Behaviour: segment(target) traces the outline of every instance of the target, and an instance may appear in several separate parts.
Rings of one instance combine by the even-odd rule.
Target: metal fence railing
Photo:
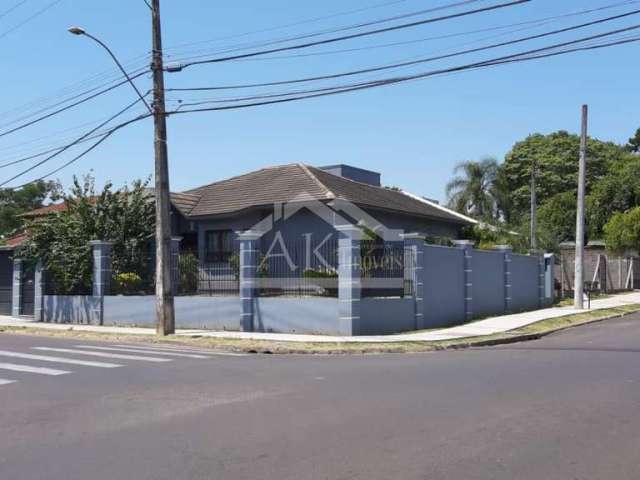
[[[411,296],[413,292],[415,264],[411,250],[406,249],[403,242],[382,242],[374,240],[367,240],[362,242],[361,249],[362,293],[362,297],[398,297]]]
[[[178,295],[188,296],[192,295],[215,296],[238,295],[239,291],[239,257],[237,251],[223,259],[215,259],[220,261],[200,262],[194,253],[183,253],[179,255],[177,268],[175,269],[178,285]]]
[[[264,297],[277,296],[305,297],[309,296],[338,297],[339,246],[336,238],[328,238],[315,242],[303,238],[299,240],[278,242],[274,248],[263,248],[257,259],[256,295]],[[383,242],[365,240],[360,245],[360,264],[362,279],[362,297],[405,297],[414,295],[416,260],[414,251],[405,247],[403,242]],[[177,294],[184,296],[234,296],[239,294],[240,260],[238,251],[232,252],[223,258],[209,258],[214,261],[201,260],[195,253],[187,251],[173,257],[173,280],[177,286]],[[155,265],[153,253],[133,251],[125,255],[119,254],[112,264],[111,295],[152,295],[155,287]]]
[[[112,263],[110,293],[113,295],[149,295],[154,293],[155,287],[155,256],[152,250],[146,248],[144,249],[133,249],[122,252],[113,252],[112,257]]]
[[[309,239],[281,242],[260,255],[258,263],[258,296],[287,296],[302,297],[307,296],[338,297],[338,243],[336,239],[324,239],[318,242],[314,242]]]

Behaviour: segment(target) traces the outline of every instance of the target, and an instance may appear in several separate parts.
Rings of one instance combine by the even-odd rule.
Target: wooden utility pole
[[[575,269],[574,292],[574,308],[583,310],[584,280],[583,261],[584,263],[585,205],[586,171],[587,151],[588,105],[582,105],[582,118],[579,165],[578,184],[577,207],[576,237],[575,246]]]
[[[531,195],[531,201],[530,209],[531,214],[530,231],[530,247],[532,251],[537,250],[537,209],[536,186],[536,164],[533,160],[531,168],[531,181],[530,185]]]
[[[175,330],[174,302],[172,289],[171,264],[170,192],[169,185],[167,135],[165,105],[164,75],[160,7],[160,0],[151,0],[152,30],[152,62],[154,103],[153,104],[155,139],[155,191],[156,213],[156,306],[157,334],[162,335],[174,334]]]

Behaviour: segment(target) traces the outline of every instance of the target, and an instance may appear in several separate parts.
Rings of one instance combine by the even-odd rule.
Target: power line
[[[9,29],[0,34],[0,39],[2,39],[11,33],[12,33],[23,26],[41,15],[58,4],[62,2],[62,0],[55,0],[38,11],[21,22],[15,25]]]
[[[58,114],[80,105],[100,96],[117,88],[122,85],[129,83],[127,79],[109,87],[101,90],[87,97],[47,114],[8,130],[0,133],[0,138],[28,127],[46,119],[50,118]],[[142,72],[131,77],[133,79],[137,78],[147,72]]]
[[[640,41],[640,37],[623,40],[618,40],[603,44],[577,47],[557,52],[541,53],[546,51],[560,48],[640,28],[640,24],[630,27],[587,37],[581,39],[565,42],[514,54],[474,63],[399,77],[393,77],[377,81],[349,84],[322,89],[319,93],[257,102],[247,104],[180,110],[168,113],[177,114],[238,109],[282,103],[290,102],[333,95],[406,82],[444,74],[505,64],[550,57],[580,51],[591,50]]]
[[[633,4],[638,4],[640,0],[629,0],[605,6],[559,15],[541,18],[533,20],[485,28],[454,33],[425,37],[418,39],[395,42],[342,49],[278,56],[271,56],[264,58],[245,59],[245,61],[264,61],[323,56],[362,51],[367,51],[385,48],[414,44],[429,41],[446,39],[505,29],[522,26],[530,26],[526,28],[515,30],[518,31],[545,25],[566,18],[583,15],[628,5]],[[184,61],[208,56],[212,53],[207,54],[177,59],[177,61]],[[500,33],[498,36],[505,35]]]
[[[409,66],[441,60],[502,47],[516,44],[593,26],[600,24],[617,20],[639,14],[640,10],[636,10],[629,12],[588,22],[534,35],[523,37],[516,39],[475,48],[464,50],[442,55],[388,65],[374,67],[333,74],[301,78],[292,80],[287,80],[271,82],[211,87],[180,88],[168,89],[168,91],[205,91],[239,89],[253,88],[294,84],[311,82],[315,81],[333,79],[392,69]]]
[[[4,163],[5,164],[0,164],[0,169],[4,168],[31,160],[63,149],[67,142],[63,142],[65,143],[62,145],[47,148],[43,146],[42,148],[46,148],[48,149],[41,151],[36,152],[38,153],[27,154],[27,156],[20,156],[25,154],[23,153]],[[103,130],[98,130],[93,134],[87,137],[78,143],[79,144],[87,142],[99,137],[103,135],[107,131]],[[92,124],[96,122],[89,122]],[[75,136],[71,137],[75,139]]]
[[[368,26],[372,26],[417,16],[421,16],[438,11],[450,9],[469,4],[488,0],[458,0],[456,2],[420,10],[407,13],[359,23],[301,34],[256,42],[242,44],[228,47],[222,50],[211,52],[208,54],[218,54],[234,52],[258,48],[263,48],[269,46],[301,40],[363,28]],[[192,53],[205,51],[202,49],[197,50],[191,50]]]
[[[284,29],[311,23],[327,20],[341,16],[345,16],[370,10],[391,6],[402,3],[404,3],[409,0],[393,0],[395,1],[386,2],[360,8],[312,18],[291,23],[242,33],[223,37],[175,45],[176,46],[164,48],[165,51],[170,50],[174,50],[199,44],[212,43],[237,38]]]
[[[334,91],[283,99],[272,100],[247,104],[186,110],[169,112],[167,114],[193,113],[198,112],[238,109],[296,101],[343,93],[399,83],[434,76],[474,69],[485,68],[506,64],[551,57],[579,51],[584,51],[598,49],[640,41],[640,36],[585,46],[581,46],[554,52],[540,53],[549,50],[556,49],[569,45],[600,38],[619,32],[640,28],[640,24],[636,26],[570,41],[485,61],[408,76],[392,78],[366,84],[347,86],[339,90]],[[141,120],[150,116],[149,114],[143,114],[126,122],[121,123],[103,134],[101,138],[93,145],[77,156],[51,172],[33,181],[14,188],[19,188],[52,175],[86,155],[118,130],[134,122]],[[38,166],[38,165],[22,172],[19,176],[29,172]],[[1,187],[13,179],[0,183]]]
[[[21,0],[11,7],[4,11],[0,13],[0,19],[1,19],[15,10],[27,2],[29,0]]]
[[[253,57],[286,51],[297,50],[315,46],[353,39],[410,28],[417,26],[438,22],[504,8],[530,2],[532,0],[514,0],[509,2],[473,10],[466,11],[439,17],[430,18],[423,20],[357,33],[306,43],[243,54],[217,58],[197,61],[185,63],[175,67],[169,67],[168,70],[173,71],[177,71],[195,65],[214,63]]]
[[[14,189],[18,189],[23,188],[28,185],[43,180],[48,177],[57,173],[68,166],[85,156],[109,138],[116,130],[112,129],[112,130],[102,135],[102,137],[92,145],[81,153],[59,167],[36,179],[26,183],[14,188]]]
[[[36,106],[41,107],[35,112],[11,121],[0,126],[0,128],[25,119],[52,108],[109,85],[118,80],[122,77],[118,70],[118,75],[113,75],[116,69],[108,69],[62,88],[44,96],[35,98],[27,103],[13,107],[0,113],[0,117],[5,117],[17,111],[23,112],[28,111],[30,107]],[[128,68],[134,68],[128,72],[131,76],[144,70],[148,70],[148,66],[141,67],[139,59],[149,56],[146,54],[134,58],[124,65]],[[52,105],[42,107],[46,102],[58,100],[69,93],[85,87],[95,82],[101,82],[98,85],[78,94],[60,101]]]
[[[5,185],[53,159],[79,143],[104,126],[125,113],[135,105],[140,102],[139,98],[129,104],[115,114],[110,117],[72,142],[64,146],[54,153],[30,167],[20,172],[7,180],[0,183],[0,187]],[[136,117],[138,119],[145,118],[151,115],[147,114]],[[132,122],[130,121],[120,125],[127,125]]]

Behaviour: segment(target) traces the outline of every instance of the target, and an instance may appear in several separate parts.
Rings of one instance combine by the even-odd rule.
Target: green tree
[[[594,185],[588,198],[586,212],[589,229],[592,237],[601,236],[605,225],[615,212],[623,212],[640,205],[640,157],[635,155],[627,155],[612,163],[607,175]]]
[[[485,158],[479,161],[464,161],[455,166],[454,171],[455,177],[446,185],[446,193],[449,207],[457,211],[482,219],[491,220],[497,218],[496,179],[498,164],[495,158]]]
[[[48,276],[59,293],[71,293],[89,289],[91,284],[92,262],[91,240],[105,240],[113,243],[113,273],[133,273],[143,278],[148,274],[146,262],[146,247],[154,232],[154,206],[149,197],[145,182],[136,181],[129,187],[113,192],[111,183],[107,183],[100,193],[96,192],[94,180],[91,176],[86,176],[81,183],[75,176],[70,194],[64,196],[66,209],[31,222],[26,226],[30,233],[30,240],[17,252],[21,257],[41,259]]]
[[[580,138],[565,131],[560,131],[548,135],[534,134],[515,144],[511,151],[505,156],[505,161],[500,167],[497,181],[503,191],[509,192],[508,201],[502,203],[501,208],[508,223],[518,223],[530,210],[530,182],[532,165],[536,165],[537,184],[537,200],[540,205],[558,193],[577,191],[577,178]],[[605,142],[589,138],[588,149],[587,194],[591,191],[594,185],[608,173],[610,165],[628,155],[622,147],[611,142]]]
[[[628,151],[635,153],[640,153],[640,128],[638,128],[635,133],[634,136],[629,139],[627,145],[625,146]]]
[[[626,212],[622,212],[614,214],[604,227],[605,239],[608,250],[618,254],[623,254],[629,250],[640,251],[640,207],[636,207]]]
[[[59,193],[59,185],[55,182],[38,181],[38,182],[31,183],[18,190],[10,189],[0,189],[0,239],[10,235],[22,228],[24,221],[20,214],[42,207],[45,200],[50,199],[57,200]]]
[[[527,253],[529,248],[529,243],[527,237],[516,232],[509,230],[503,225],[496,226],[482,225],[476,225],[468,227],[464,227],[461,233],[462,238],[473,240],[476,247],[480,249],[489,250],[499,245],[509,245],[515,253]]]
[[[538,210],[538,227],[537,231],[538,239],[538,243],[541,248],[548,251],[557,251],[559,243],[566,241],[574,241],[575,239],[577,202],[576,193],[570,191],[557,194],[545,201]]]

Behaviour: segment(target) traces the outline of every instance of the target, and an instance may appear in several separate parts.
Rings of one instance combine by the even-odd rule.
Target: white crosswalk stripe
[[[50,351],[54,352],[75,354],[118,359],[139,361],[158,362],[171,362],[173,359],[160,358],[156,357],[138,356],[103,352],[86,350],[60,348],[44,347],[32,347],[33,349],[43,351]]]
[[[23,359],[57,363],[103,368],[110,368],[123,367],[120,364],[83,360],[60,357],[41,355],[28,354],[16,352],[0,350],[0,357],[11,357]]]
[[[89,348],[94,350],[111,351],[116,351],[134,353],[147,353],[145,354],[153,353],[154,355],[169,356],[198,359],[203,359],[212,358],[207,356],[199,354],[190,354],[178,352],[169,351],[153,351],[135,348],[121,347],[102,347],[82,345],[76,345],[77,348]]]
[[[57,376],[58,375],[68,374],[72,372],[67,371],[47,368],[41,367],[34,367],[26,365],[13,364],[9,363],[0,363],[0,370],[5,370],[37,374]]]
[[[187,348],[172,346],[159,346],[137,345],[117,344],[113,347],[133,348],[152,352],[163,351],[201,354],[211,356],[247,356],[247,354],[230,352],[223,352],[212,350],[201,349],[186,347]]]
[[[0,379],[0,386],[5,385],[11,384],[16,382],[17,381],[13,380]]]

